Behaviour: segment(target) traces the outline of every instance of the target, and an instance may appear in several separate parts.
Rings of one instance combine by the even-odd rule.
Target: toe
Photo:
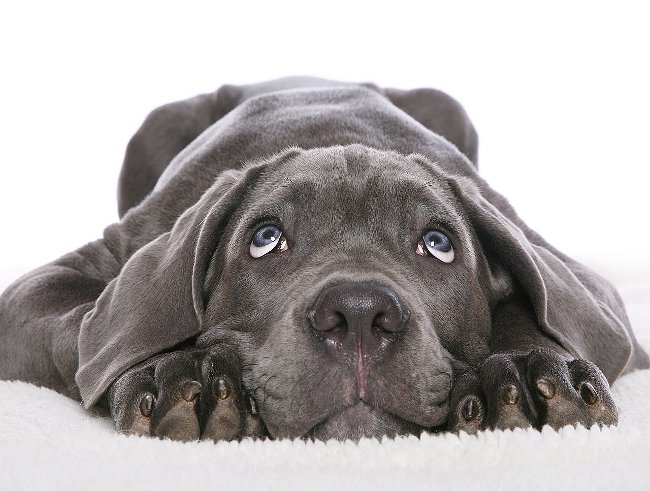
[[[539,412],[539,426],[548,425],[555,429],[571,424],[587,424],[587,418],[583,403],[571,385],[569,373],[566,360],[556,353],[549,350],[535,350],[528,355],[527,375],[529,386],[534,388],[534,399]]]
[[[202,394],[204,400],[202,418],[202,439],[210,439],[214,441],[232,440],[242,436],[245,428],[246,410],[245,405],[246,401],[240,380],[238,359],[215,350],[206,355],[202,362],[201,370],[204,387]]]
[[[200,427],[197,412],[197,405],[202,384],[194,380],[186,380],[180,382],[176,382],[174,387],[165,387],[160,393],[159,407],[154,416],[152,425],[155,436],[184,442],[200,439]]]
[[[116,428],[120,433],[147,436],[151,436],[151,416],[156,403],[156,389],[153,378],[153,368],[143,366],[127,372],[110,387],[108,394],[110,411]]]
[[[243,428],[242,414],[243,412],[240,408],[240,395],[231,378],[224,375],[218,375],[212,383],[211,393],[208,396],[208,414],[203,428],[202,439],[212,439],[214,442],[224,440],[228,441],[237,438]]]
[[[202,439],[216,441],[228,441],[244,437],[258,437],[264,435],[264,426],[260,417],[256,401],[252,397],[245,393],[242,386],[238,360],[227,354],[214,350],[203,359],[201,370],[204,388],[201,394],[203,399],[202,412]]]
[[[574,360],[568,363],[568,368],[572,385],[583,406],[582,406],[586,416],[586,425],[589,426],[596,424],[601,425],[616,425],[618,422],[618,412],[612,396],[608,382],[604,375],[596,365],[586,360]]]
[[[521,361],[517,356],[497,354],[488,358],[481,368],[481,383],[487,398],[488,407],[487,416],[487,426],[494,429],[512,429],[522,427],[528,427],[537,422],[537,410],[531,402],[531,397],[526,387],[526,382],[520,378],[520,367],[516,364]]]
[[[199,439],[200,435],[200,429],[194,402],[188,402],[183,399],[172,406],[161,418],[157,423],[154,432],[156,436],[185,442]]]
[[[485,411],[485,403],[479,380],[477,376],[471,372],[467,372],[459,377],[456,381],[450,399],[450,413],[447,427],[449,431],[459,432],[463,431],[469,434],[474,434],[484,428],[486,412]]]

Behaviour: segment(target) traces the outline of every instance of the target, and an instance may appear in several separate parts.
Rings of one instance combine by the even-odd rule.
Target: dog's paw
[[[210,439],[215,441],[236,439],[248,436],[262,436],[263,429],[255,401],[243,391],[240,380],[239,365],[234,358],[208,351],[177,351],[156,356],[126,371],[108,390],[109,407],[116,427],[122,433],[154,436],[183,441]]]
[[[482,365],[478,374],[467,372],[459,376],[454,385],[450,400],[449,430],[473,433],[481,429],[509,429],[532,426],[541,429],[545,424],[557,429],[567,425],[615,425],[618,421],[618,415],[607,380],[597,366],[586,360],[567,360],[551,350],[539,349],[526,354],[496,354],[489,357]]]

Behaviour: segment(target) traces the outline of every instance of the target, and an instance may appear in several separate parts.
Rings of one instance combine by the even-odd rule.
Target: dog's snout
[[[313,308],[307,314],[313,329],[326,339],[333,341],[337,347],[347,347],[354,350],[359,349],[374,351],[386,340],[392,340],[395,334],[404,329],[408,321],[409,313],[395,292],[387,287],[373,283],[347,283],[325,288],[320,294]]]

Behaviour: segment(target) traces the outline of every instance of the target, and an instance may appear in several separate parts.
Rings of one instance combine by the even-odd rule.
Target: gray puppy
[[[119,431],[180,439],[235,439],[243,436],[353,438],[445,430],[474,432],[480,429],[573,424],[616,424],[618,415],[608,385],[625,372],[648,366],[648,358],[635,340],[621,300],[611,284],[548,244],[520,220],[510,205],[477,174],[477,134],[461,106],[443,92],[427,89],[406,91],[294,77],[250,86],[224,86],[215,93],[164,106],[151,113],[129,144],[119,184],[120,222],[107,227],[102,238],[20,278],[0,297],[0,378],[32,381],[110,411]]]

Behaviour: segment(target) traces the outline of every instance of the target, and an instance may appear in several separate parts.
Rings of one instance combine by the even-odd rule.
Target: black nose
[[[320,294],[312,309],[307,315],[313,329],[323,338],[333,342],[335,347],[356,350],[361,349],[365,352],[375,351],[382,345],[396,337],[397,333],[405,328],[409,318],[409,313],[395,292],[384,286],[373,283],[364,282],[362,283],[347,283],[325,288]]]

